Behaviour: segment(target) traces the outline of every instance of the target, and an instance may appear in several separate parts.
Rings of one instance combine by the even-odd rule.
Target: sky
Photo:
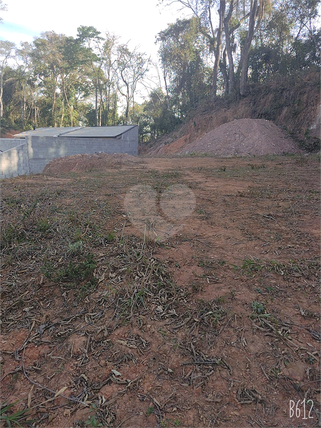
[[[79,26],[93,26],[103,33],[107,31],[119,36],[122,43],[129,42],[131,48],[137,47],[155,60],[157,59],[157,48],[155,44],[155,35],[166,28],[169,23],[175,22],[177,18],[183,17],[177,6],[166,7],[162,6],[157,6],[158,0],[91,0],[87,1],[75,0],[4,0],[8,10],[0,13],[4,21],[0,24],[0,39],[12,41],[18,45],[24,41],[32,42],[35,37],[39,37],[41,32],[50,31],[75,37]]]

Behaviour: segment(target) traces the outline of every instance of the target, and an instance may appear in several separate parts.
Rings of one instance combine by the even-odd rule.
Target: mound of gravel
[[[49,162],[45,167],[43,173],[45,175],[56,175],[68,172],[81,172],[79,171],[88,172],[94,170],[102,170],[108,168],[121,168],[122,164],[128,164],[136,162],[140,162],[138,158],[130,155],[117,153],[117,154],[96,153],[94,154],[79,154],[55,159]]]
[[[178,154],[201,153],[208,153],[219,157],[275,154],[294,153],[300,152],[296,144],[276,125],[273,122],[262,119],[238,119],[220,126],[205,134],[196,140],[188,143],[182,146],[178,147],[175,141],[168,145],[163,147],[158,154],[165,154],[170,151]],[[176,146],[177,150],[170,150]]]

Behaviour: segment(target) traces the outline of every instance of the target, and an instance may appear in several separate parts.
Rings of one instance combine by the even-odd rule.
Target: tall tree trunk
[[[54,87],[53,97],[52,114],[52,119],[54,127],[56,127],[56,119],[55,114],[56,102],[56,87]]]
[[[247,84],[248,63],[251,44],[253,37],[256,18],[258,6],[258,0],[253,0],[253,3],[251,3],[250,17],[249,22],[249,26],[246,38],[243,47],[241,51],[241,65],[240,88],[240,95],[244,97],[247,93],[246,82]]]
[[[223,76],[225,92],[225,94],[228,94],[229,92],[229,79],[227,70],[226,55],[226,47],[223,52],[223,57],[221,62],[220,60],[220,70]]]
[[[231,43],[231,35],[229,27],[229,23],[231,19],[233,11],[234,5],[234,0],[231,0],[228,14],[227,15],[224,20],[224,28],[226,44],[226,51],[228,59],[229,68],[228,69],[228,92],[229,94],[233,93],[235,84],[234,69],[234,64],[232,48]]]
[[[217,90],[217,83],[219,66],[222,44],[222,37],[224,21],[225,9],[225,0],[220,0],[219,17],[219,25],[217,33],[217,39],[215,53],[215,58],[213,70],[213,83],[212,90],[214,100],[216,98]]]
[[[109,125],[109,119],[110,101],[110,90],[109,85],[106,84],[105,87],[106,106],[105,109],[106,109],[105,116],[105,125]]]
[[[3,69],[1,69],[0,72],[1,73],[0,78],[0,118],[4,117],[3,116]]]
[[[126,110],[125,114],[126,122],[125,124],[127,125],[128,124],[129,114],[130,102],[129,87],[127,87],[127,91],[126,106]]]
[[[95,92],[95,114],[96,122],[96,126],[98,126],[98,87],[97,89],[98,82],[97,84],[98,79],[96,79]]]
[[[64,102],[62,99],[62,107],[61,112],[60,123],[60,127],[63,127],[64,113]]]
[[[73,107],[74,106],[70,105],[70,124],[72,128],[73,126]]]
[[[26,102],[25,87],[25,83],[23,86],[23,103],[22,114],[22,118],[23,130],[25,126],[25,118],[26,106]]]

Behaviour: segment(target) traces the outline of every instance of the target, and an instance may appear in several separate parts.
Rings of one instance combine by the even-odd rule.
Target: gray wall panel
[[[68,156],[79,154],[93,154],[98,152],[111,153],[126,153],[132,155],[138,155],[138,140],[132,140],[136,135],[127,137],[126,139],[100,138],[81,138],[61,137],[57,138],[53,137],[44,137],[28,136],[28,149],[29,157],[30,173],[38,173],[42,172],[45,166],[53,159]],[[138,135],[138,130],[134,133]]]
[[[5,178],[14,177],[20,175],[25,175],[30,173],[29,167],[27,146],[25,143],[4,152],[0,154],[0,178]]]
[[[17,146],[25,143],[25,139],[21,139],[5,138],[0,138],[0,150],[3,152]]]

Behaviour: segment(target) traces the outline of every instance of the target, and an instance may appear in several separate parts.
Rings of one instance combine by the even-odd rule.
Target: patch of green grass
[[[204,209],[200,207],[200,208],[196,210],[197,214],[203,215],[206,214],[204,210],[202,210]]]
[[[8,206],[12,207],[16,206],[20,206],[23,202],[23,199],[19,198],[11,197],[6,197],[2,199]]]
[[[114,241],[116,237],[114,231],[110,231],[106,234],[108,235],[105,235],[104,240],[105,242],[110,243]]]
[[[152,406],[151,406],[149,408],[148,406],[147,412],[146,412],[149,417],[154,411],[154,407]]]
[[[65,281],[70,282],[75,281],[73,280],[78,280],[82,281],[92,276],[94,270],[96,266],[96,263],[93,258],[93,254],[88,254],[85,261],[75,264],[73,262],[69,262],[65,268],[61,269],[59,273],[59,277]]]
[[[80,241],[82,237],[82,232],[81,230],[77,228],[75,232],[74,233],[73,238],[74,236],[75,241]]]
[[[36,226],[37,231],[45,233],[46,232],[50,229],[51,225],[48,220],[47,218],[42,218],[44,219],[39,220]]]
[[[23,221],[27,218],[29,218],[31,214],[37,206],[38,204],[38,200],[36,200],[31,206],[31,207],[25,210],[24,211],[22,221]]]
[[[25,232],[18,227],[17,226],[17,225],[8,224],[8,225],[2,228],[1,229],[0,249],[1,248],[9,247],[16,242],[21,242],[25,240],[26,236]]]
[[[73,255],[80,254],[83,252],[83,242],[80,240],[78,240],[74,243],[69,243],[68,248],[68,252]]]
[[[4,403],[0,405],[0,423],[1,427],[13,427],[15,426],[24,427],[28,424],[32,424],[36,420],[28,420],[27,417],[27,413],[29,409],[21,410],[14,413],[11,413],[10,408],[11,410],[14,405],[18,403],[16,402],[9,404],[5,401]]]
[[[241,269],[248,275],[252,275],[262,270],[264,266],[263,265],[260,259],[254,259],[246,258],[245,260],[244,258],[242,265],[241,264]]]
[[[81,290],[82,292],[88,290],[93,289],[97,282],[97,280],[94,276],[94,271],[96,267],[96,262],[92,253],[88,253],[83,256],[84,260],[79,262],[73,261],[69,261],[67,265],[59,269],[58,272],[54,265],[46,260],[41,268],[41,271],[45,277],[54,282],[64,283],[68,283],[72,286],[73,285],[79,285],[79,283],[86,281],[86,283],[82,285]]]

